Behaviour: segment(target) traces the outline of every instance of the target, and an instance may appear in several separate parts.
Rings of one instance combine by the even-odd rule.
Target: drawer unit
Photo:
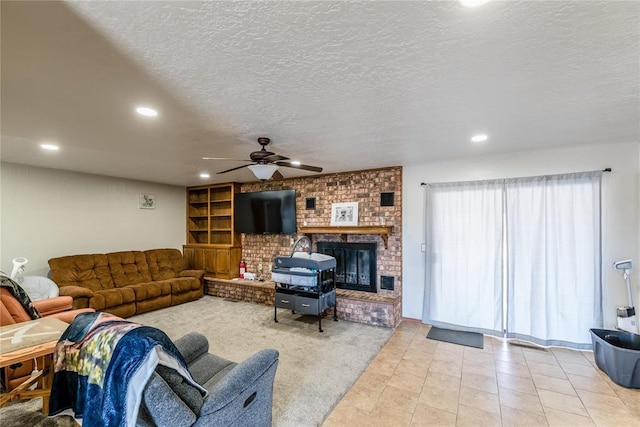
[[[292,293],[276,292],[275,297],[275,308],[281,308],[288,309],[301,314],[320,315],[326,310],[331,307],[335,307],[335,290],[333,290],[328,293],[323,293],[319,295],[306,292],[297,293],[297,292]]]

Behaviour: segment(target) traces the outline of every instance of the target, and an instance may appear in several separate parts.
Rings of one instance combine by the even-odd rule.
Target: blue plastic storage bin
[[[640,335],[624,331],[599,329],[590,329],[592,339],[594,355],[597,366],[602,370],[616,383],[622,386],[630,388],[640,388]]]

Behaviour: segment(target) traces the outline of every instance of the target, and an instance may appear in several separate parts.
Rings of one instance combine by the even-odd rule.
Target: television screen
[[[296,234],[296,219],[295,190],[291,189],[289,190],[263,191],[259,192],[237,193],[234,198],[234,226],[236,232],[252,234],[263,234],[267,233],[280,234]]]

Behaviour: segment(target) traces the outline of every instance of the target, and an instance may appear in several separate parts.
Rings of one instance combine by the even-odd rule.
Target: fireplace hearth
[[[333,256],[336,260],[336,284],[339,288],[377,293],[376,243],[354,243],[332,242],[317,242],[317,252]]]

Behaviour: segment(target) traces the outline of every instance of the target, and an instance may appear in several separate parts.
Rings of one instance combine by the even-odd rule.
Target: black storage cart
[[[296,252],[292,252],[290,256],[279,256],[275,258],[275,264],[272,270],[272,280],[275,285],[274,321],[278,323],[277,314],[278,307],[289,309],[294,313],[308,314],[318,316],[319,332],[323,332],[321,321],[325,311],[330,307],[334,308],[333,320],[337,321],[337,309],[335,272],[336,262],[335,258],[323,254],[308,252]],[[294,250],[298,242],[293,246]]]

